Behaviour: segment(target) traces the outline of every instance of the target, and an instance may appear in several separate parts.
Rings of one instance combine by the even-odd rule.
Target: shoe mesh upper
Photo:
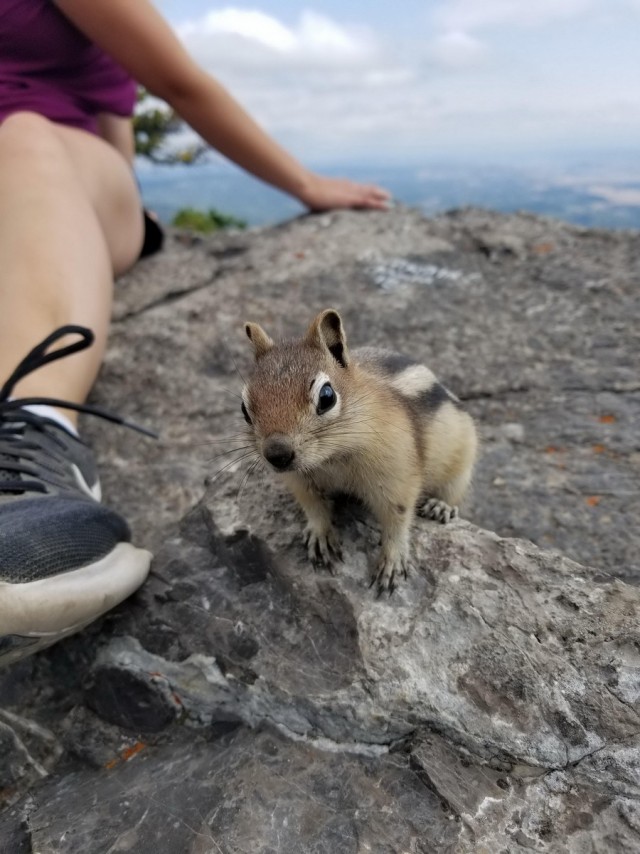
[[[89,566],[108,554],[121,542],[129,542],[130,533],[126,522],[115,512],[91,500],[64,496],[37,497],[2,505],[0,509],[0,581],[11,583],[24,583],[46,578]]]
[[[36,581],[89,566],[108,554],[120,543],[131,539],[127,523],[117,514],[93,500],[78,480],[78,472],[89,488],[97,483],[95,464],[90,449],[56,423],[31,412],[16,409],[0,421],[0,582],[16,584]]]
[[[89,567],[112,552],[119,543],[130,541],[130,531],[125,521],[116,513],[98,503],[99,484],[93,454],[83,442],[54,421],[26,407],[35,405],[45,405],[87,412],[144,432],[151,432],[128,423],[118,416],[94,407],[46,397],[12,399],[14,387],[26,376],[44,365],[87,348],[94,339],[93,332],[83,327],[68,325],[56,330],[28,353],[0,389],[0,583],[20,584],[33,582]],[[80,337],[54,350],[53,345],[71,335]]]

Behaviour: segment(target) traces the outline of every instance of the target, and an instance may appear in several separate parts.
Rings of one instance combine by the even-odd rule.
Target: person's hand
[[[346,179],[332,178],[310,173],[299,196],[300,201],[313,211],[322,211],[341,208],[376,209],[388,209],[391,196],[389,192],[375,185],[363,184]]]

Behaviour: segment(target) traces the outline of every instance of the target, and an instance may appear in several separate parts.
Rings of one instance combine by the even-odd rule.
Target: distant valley
[[[381,184],[391,191],[395,200],[433,214],[452,208],[474,205],[505,212],[525,210],[566,220],[584,226],[623,229],[640,229],[640,155],[611,153],[563,160],[530,160],[516,166],[486,163],[464,164],[436,160],[419,165],[376,165],[348,164],[323,170],[328,173]],[[304,210],[295,201],[246,175],[234,167],[217,159],[207,163],[158,167],[140,164],[138,175],[146,205],[156,211],[165,222],[169,222],[179,208],[190,207],[204,210],[215,208],[243,219],[250,225],[272,224],[294,216]]]

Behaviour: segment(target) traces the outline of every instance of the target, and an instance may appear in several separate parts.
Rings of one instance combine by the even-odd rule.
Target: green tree
[[[208,149],[207,145],[200,143],[183,148],[172,148],[166,140],[183,128],[183,121],[171,107],[164,105],[152,105],[148,103],[151,97],[145,89],[141,88],[138,93],[137,106],[133,121],[136,154],[146,157],[156,164],[171,165],[178,163],[192,164],[198,161]],[[202,211],[189,207],[178,210],[171,223],[178,227],[206,233],[225,228],[245,229],[247,224],[245,221],[213,209]]]
[[[231,228],[244,229],[247,225],[246,221],[227,214],[222,213],[214,209],[209,209],[207,212],[188,207],[179,210],[175,215],[172,221],[172,225],[204,233],[209,233],[220,229]]]
[[[137,107],[133,120],[136,153],[149,159],[154,163],[171,165],[178,163],[191,164],[199,160],[209,148],[203,143],[199,143],[182,148],[172,149],[167,140],[183,127],[183,122],[176,112],[168,106],[155,106],[148,103],[151,96],[145,89],[141,88],[138,93]]]

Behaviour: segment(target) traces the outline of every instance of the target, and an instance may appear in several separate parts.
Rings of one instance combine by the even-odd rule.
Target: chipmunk
[[[333,568],[334,559],[342,557],[331,519],[331,506],[326,496],[333,492],[353,493],[375,513],[382,530],[382,547],[370,585],[377,584],[378,596],[386,589],[392,594],[398,573],[406,577],[409,564],[409,530],[416,514],[445,523],[457,515],[457,505],[469,486],[477,451],[477,436],[473,420],[455,396],[439,382],[429,368],[395,352],[369,347],[359,348],[350,353],[339,313],[330,308],[317,315],[303,338],[276,344],[257,323],[245,323],[245,331],[253,346],[256,364],[242,394],[242,411],[258,453],[281,475],[306,514],[305,540],[310,560]]]

